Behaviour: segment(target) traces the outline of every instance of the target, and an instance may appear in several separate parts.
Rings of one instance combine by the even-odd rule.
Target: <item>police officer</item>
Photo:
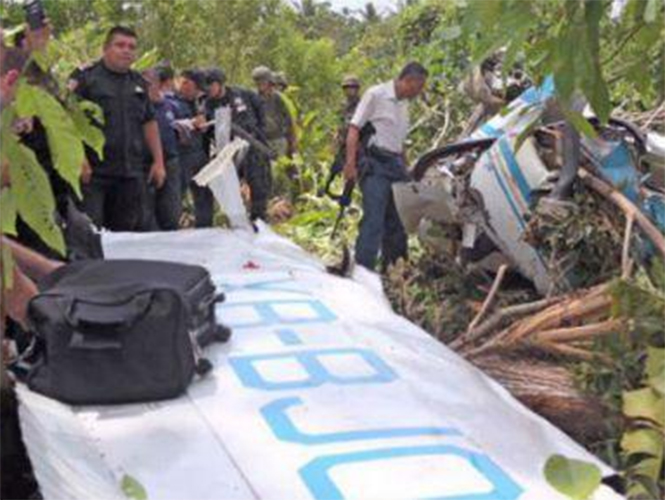
[[[413,99],[422,92],[428,73],[421,64],[413,62],[406,65],[396,79],[372,87],[364,93],[351,121],[347,138],[347,159],[343,171],[346,180],[352,182],[359,181],[363,196],[363,212],[355,252],[356,262],[369,269],[374,269],[380,251],[384,268],[407,254],[407,237],[396,208],[392,191],[393,183],[407,180],[404,146],[409,128],[408,99]],[[374,127],[375,133],[370,140],[361,177],[359,173],[358,156],[361,131],[369,122]]]
[[[190,69],[182,72],[177,101],[176,119],[175,123],[179,138],[178,146],[180,166],[182,170],[182,184],[184,192],[189,187],[194,201],[195,223],[196,227],[211,227],[213,222],[213,195],[208,187],[202,187],[193,182],[192,178],[206,165],[209,160],[204,141],[205,123],[205,74],[202,70]]]
[[[102,59],[88,67],[79,69],[72,74],[68,87],[81,98],[98,104],[104,112],[104,124],[97,124],[102,128],[105,138],[103,158],[99,158],[92,150],[88,149],[87,159],[83,164],[81,177],[84,208],[96,225],[116,231],[134,231],[139,229],[143,220],[144,205],[146,197],[146,181],[143,163],[145,146],[152,155],[152,163],[149,168],[147,181],[160,189],[166,177],[158,128],[153,107],[149,99],[145,80],[130,68],[136,59],[137,34],[127,27],[117,26],[109,31],[105,40]]]
[[[171,99],[167,99],[161,88],[159,75],[157,69],[151,69],[141,73],[149,84],[148,90],[150,99],[154,107],[160,134],[166,170],[166,179],[160,190],[149,190],[149,205],[150,209],[146,215],[146,229],[174,230],[178,229],[182,208],[181,174],[179,162],[178,145],[175,127],[175,121],[177,113],[177,106]],[[148,151],[147,160],[152,161]]]
[[[278,156],[285,156],[292,158],[296,151],[296,139],[293,119],[283,98],[279,92],[275,88],[273,71],[263,65],[253,69],[252,76],[259,94],[263,102],[266,124],[266,137],[271,148]]]
[[[265,134],[265,119],[261,99],[256,93],[244,88],[227,86],[224,71],[217,69],[213,69],[207,74],[208,96],[206,102],[206,117],[208,121],[214,121],[217,109],[224,107],[229,107],[231,111],[231,120],[233,127],[231,136],[239,135],[250,136],[259,143],[267,146]],[[271,183],[270,164],[268,156],[255,145],[250,143],[249,149],[239,166],[240,176],[249,184],[251,195],[251,204],[250,215],[253,220],[258,218],[265,219],[270,193]],[[213,135],[215,130],[209,130],[208,134]]]

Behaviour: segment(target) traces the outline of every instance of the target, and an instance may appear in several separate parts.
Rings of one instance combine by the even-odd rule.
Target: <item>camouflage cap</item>
[[[273,75],[272,71],[268,67],[264,66],[259,66],[254,69],[251,76],[254,81],[272,81]]]
[[[349,75],[345,76],[342,82],[342,87],[360,87],[361,85],[359,78],[353,75]]]

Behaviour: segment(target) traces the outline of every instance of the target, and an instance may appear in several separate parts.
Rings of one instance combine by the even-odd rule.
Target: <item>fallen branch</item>
[[[622,253],[622,279],[627,279],[630,275],[632,268],[632,261],[630,258],[630,246],[633,228],[635,219],[633,215],[631,215],[626,218],[626,225],[623,244]]]
[[[635,221],[645,234],[649,238],[663,258],[665,258],[665,237],[653,223],[640,211],[638,207],[620,192],[604,181],[596,177],[584,169],[580,169],[578,174],[586,185],[603,196],[621,209],[624,213],[626,217],[634,217]]]
[[[490,290],[480,310],[468,326],[467,334],[476,327],[486,314],[492,305],[498,292],[508,269],[508,265],[502,264],[499,268]]]

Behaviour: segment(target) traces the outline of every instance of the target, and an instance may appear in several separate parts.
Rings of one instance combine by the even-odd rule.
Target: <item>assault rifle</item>
[[[332,192],[332,185],[337,177],[342,175],[343,168],[346,161],[346,147],[344,143],[339,149],[335,157],[325,184],[323,188],[319,190],[319,196],[325,195],[335,201],[339,204],[339,211],[331,235],[331,240],[335,238],[347,207],[351,204],[353,191],[356,183],[353,181],[345,181],[343,189],[341,193],[336,193]],[[360,131],[359,144],[357,163],[359,171],[359,176],[362,175],[362,166],[363,160],[367,153],[370,138],[374,135],[376,131],[372,123],[368,122]]]

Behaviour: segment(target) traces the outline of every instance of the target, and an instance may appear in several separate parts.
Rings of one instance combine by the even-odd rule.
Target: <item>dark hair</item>
[[[226,82],[226,77],[225,73],[222,69],[218,68],[211,68],[206,71],[206,83],[209,85],[215,82],[219,83],[223,86]]]
[[[155,71],[160,83],[166,82],[166,81],[174,79],[175,73],[172,67],[167,65],[160,65],[155,67]]]
[[[126,26],[116,25],[109,30],[106,36],[104,43],[105,47],[109,45],[112,41],[115,36],[120,35],[137,39],[138,37],[137,33],[132,29]]]
[[[189,69],[181,72],[182,77],[191,81],[195,83],[200,90],[205,89],[205,73],[198,69]]]
[[[408,77],[413,77],[417,78],[426,79],[429,75],[427,69],[421,64],[417,62],[413,61],[406,64],[401,71],[398,78],[401,80]]]

